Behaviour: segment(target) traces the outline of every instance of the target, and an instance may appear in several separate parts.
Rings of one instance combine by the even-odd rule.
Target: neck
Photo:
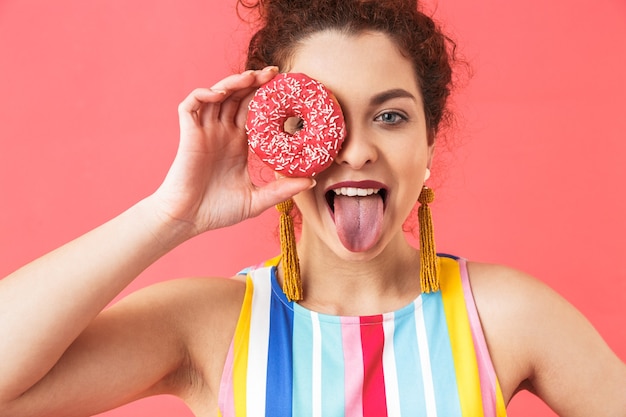
[[[341,315],[370,315],[397,310],[412,301],[419,293],[419,252],[407,242],[403,233],[399,233],[379,254],[371,256],[354,256],[351,260],[340,256],[316,240],[312,243],[302,238],[298,248],[303,285],[304,299],[300,304],[315,311],[323,313]]]

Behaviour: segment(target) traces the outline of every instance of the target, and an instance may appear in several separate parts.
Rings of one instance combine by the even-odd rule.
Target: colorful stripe
[[[382,359],[387,407],[387,415],[390,417],[401,417],[400,408],[400,403],[396,359],[395,355],[394,334],[395,328],[394,313],[389,313],[384,315],[382,322],[384,337],[384,345]]]
[[[322,346],[321,360],[322,362],[321,371],[322,396],[321,400],[323,416],[333,415],[334,410],[341,410],[345,409],[345,388],[344,377],[345,373],[343,355],[336,355],[343,350],[343,339],[341,321],[339,317],[324,315],[318,315],[320,327]]]
[[[506,410],[502,394],[489,353],[482,327],[472,292],[467,267],[467,263],[465,259],[458,259],[464,296],[467,303],[467,311],[472,333],[472,337],[476,351],[476,358],[479,371],[480,383],[484,409],[486,416],[490,416],[499,417],[506,416]]]
[[[246,291],[240,317],[224,368],[219,399],[220,416],[226,417],[264,416],[281,417],[322,417],[327,416],[378,417],[424,416],[431,417],[506,416],[503,398],[484,338],[472,294],[464,260],[441,257],[442,275],[441,292],[420,295],[414,302],[395,312],[363,317],[342,317],[320,314],[288,301],[279,287],[272,267],[251,270],[246,280]]]
[[[293,331],[293,310],[285,309],[279,299],[271,296],[270,305],[270,320],[269,329],[272,336],[269,340],[268,347],[266,402],[266,415],[272,415],[276,417],[284,417],[291,416],[293,382],[291,368],[293,361],[292,339]],[[282,399],[278,403],[276,399]]]
[[[344,366],[344,387],[345,409],[345,415],[356,417],[363,417],[363,384],[364,378],[363,365],[363,352],[360,346],[361,335],[360,320],[358,317],[342,317],[341,319]]]
[[[433,375],[431,366],[430,355],[429,341],[424,314],[423,302],[421,308],[416,311],[416,324],[418,348],[422,379],[424,386],[424,391],[426,411],[426,415],[429,417],[437,417],[437,412],[434,383],[432,377]],[[421,298],[426,298],[425,296]]]
[[[270,336],[270,290],[269,286],[257,285],[253,294],[252,301],[248,346],[249,344],[246,381],[247,379],[247,386],[256,388],[252,390],[247,390],[246,403],[247,415],[252,416],[256,415],[259,410],[265,410],[266,390],[266,384],[268,365],[268,351]]]
[[[311,316],[312,342],[313,350],[311,365],[309,372],[312,380],[311,383],[312,389],[311,393],[312,415],[314,417],[321,417],[322,379],[322,354],[321,331],[317,313],[312,312]]]
[[[252,297],[254,290],[254,285],[249,276],[246,280],[246,290],[238,323],[235,331],[234,340],[234,345],[235,351],[234,355],[233,376],[233,382],[234,416],[241,417],[246,417],[246,411],[247,373],[251,312]]]
[[[382,357],[381,353],[384,347],[384,334],[381,323],[382,316],[361,317],[361,346],[363,353],[363,367],[364,371],[363,394],[363,413],[364,417],[387,417],[386,395],[383,370]]]
[[[430,361],[429,368],[431,372],[426,378],[432,381],[435,399],[436,415],[441,417],[454,416],[461,416],[459,393],[450,387],[457,387],[457,380],[454,366],[450,335],[446,327],[446,316],[443,308],[441,292],[422,294],[424,299],[423,306],[423,320],[425,320],[426,336],[428,343],[429,356],[423,359]]]
[[[313,324],[313,320],[306,320],[304,314],[297,314],[294,310],[293,349],[294,364],[299,364],[300,366],[295,367],[291,364],[289,368],[293,371],[293,381],[294,385],[293,394],[293,409],[298,414],[304,417],[313,417],[313,388],[314,380],[311,367],[314,360],[314,346],[318,344],[317,341],[312,340],[314,335]]]
[[[395,314],[395,320],[406,320],[406,325],[400,326],[394,326],[394,355],[396,359],[396,368],[398,393],[400,401],[400,416],[410,415],[427,416],[425,388],[423,378],[415,378],[415,375],[423,375],[418,341],[426,339],[418,334],[417,324],[418,320],[418,312],[421,312],[422,299],[421,297],[404,309]],[[415,341],[415,343],[406,343],[406,341]],[[428,357],[427,350],[423,356]],[[434,391],[432,399],[434,405]]]
[[[466,308],[461,279],[447,279],[441,281],[441,294],[447,322],[454,365],[455,369],[460,402],[464,417],[469,417],[477,415],[484,415],[479,375],[474,346]],[[451,276],[460,277],[459,264],[455,259],[443,257],[441,261],[442,276]]]

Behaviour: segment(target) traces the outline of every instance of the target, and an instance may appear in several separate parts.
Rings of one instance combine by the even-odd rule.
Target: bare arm
[[[0,313],[1,330],[0,343],[0,355],[3,364],[0,376],[0,401],[7,401],[18,397],[46,375],[69,346],[105,306],[146,267],[166,251],[154,237],[155,230],[159,229],[157,222],[148,215],[147,202],[142,202],[108,223],[26,266],[0,281],[0,303],[3,307]]]
[[[546,285],[524,274],[507,268],[491,265],[472,264],[470,272],[478,309],[497,373],[507,402],[519,389],[526,389],[537,395],[561,416],[568,417],[602,416],[613,417],[626,417],[626,365],[612,351],[585,317],[570,304]]]
[[[210,415],[214,412],[222,366],[234,328],[243,296],[244,285],[241,281],[218,278],[205,278],[168,281],[148,287],[132,294],[97,316],[62,355],[51,370],[24,394],[3,406],[1,415],[20,416],[58,416],[69,417],[93,415],[146,396],[165,393],[176,395],[189,401],[189,405]],[[198,393],[202,399],[202,404],[193,400]]]
[[[234,224],[260,213],[267,208],[312,185],[308,179],[281,179],[260,188],[251,183],[247,170],[247,148],[243,126],[247,111],[245,99],[260,85],[275,76],[275,70],[244,73],[227,77],[212,88],[195,90],[179,106],[181,134],[179,149],[171,169],[157,192],[102,226],[11,274],[0,283],[0,416],[29,415],[30,404],[47,404],[45,410],[56,410],[59,404],[74,400],[79,401],[86,395],[119,385],[123,388],[106,397],[108,407],[131,400],[166,376],[181,360],[181,349],[175,333],[170,340],[149,349],[153,336],[163,334],[164,329],[141,317],[148,313],[131,305],[122,310],[130,313],[107,313],[94,321],[102,309],[145,268],[182,242],[205,231]],[[122,325],[134,311],[136,320],[125,323],[135,331],[125,332]],[[123,377],[125,369],[137,370],[132,379]],[[118,355],[122,351],[134,348],[142,354]],[[75,387],[62,395],[55,387]],[[113,369],[106,379],[102,369]],[[87,366],[90,362],[101,366]]]

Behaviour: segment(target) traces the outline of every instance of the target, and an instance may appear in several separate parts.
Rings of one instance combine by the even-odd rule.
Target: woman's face
[[[382,33],[373,32],[356,35],[347,35],[332,31],[318,33],[304,41],[295,52],[289,71],[304,73],[326,85],[335,95],[343,110],[348,134],[342,148],[331,166],[316,177],[316,188],[293,197],[303,217],[301,243],[305,251],[321,243],[344,259],[365,260],[377,255],[394,240],[402,237],[402,225],[417,201],[432,154],[432,147],[428,146],[426,124],[420,90],[410,61],[403,57],[390,38]]]

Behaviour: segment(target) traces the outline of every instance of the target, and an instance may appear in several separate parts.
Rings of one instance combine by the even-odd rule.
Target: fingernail
[[[242,75],[249,75],[255,72],[255,70],[247,70],[243,72]]]
[[[226,90],[220,89],[210,89],[210,91],[217,94],[221,94],[225,95],[227,93]]]
[[[276,66],[267,66],[261,71],[268,72],[278,72],[279,68]]]

